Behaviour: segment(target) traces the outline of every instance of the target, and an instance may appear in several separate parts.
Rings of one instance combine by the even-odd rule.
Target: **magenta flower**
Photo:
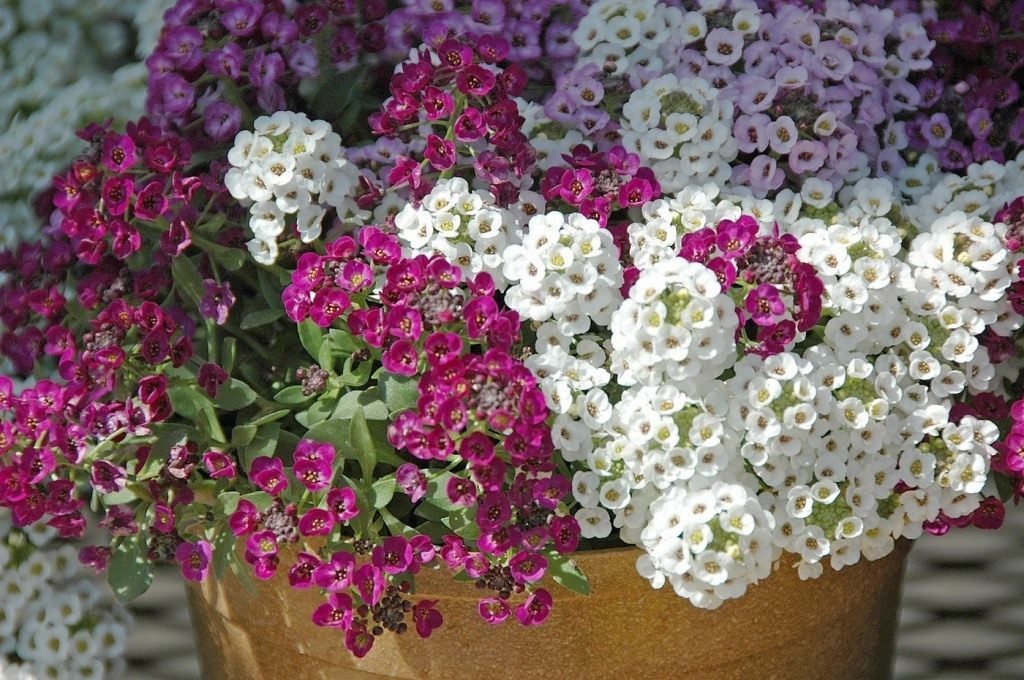
[[[549,592],[544,589],[540,589],[530,594],[526,601],[516,607],[515,613],[520,624],[530,626],[538,625],[544,622],[548,617],[550,613],[552,604],[552,598]]]
[[[443,171],[451,168],[455,165],[457,158],[454,142],[445,139],[434,134],[427,135],[426,144],[424,151],[424,158],[437,170]]]
[[[426,494],[427,488],[427,481],[426,477],[420,469],[415,465],[411,463],[406,463],[401,465],[396,469],[395,476],[398,487],[409,496],[411,501],[414,503],[420,500]]]
[[[256,558],[276,555],[279,550],[275,533],[269,530],[264,530],[250,535],[246,543],[246,553]]]
[[[338,592],[348,589],[352,584],[356,566],[355,556],[346,551],[339,551],[331,555],[329,560],[315,567],[312,574],[312,580],[318,587],[330,592]]]
[[[163,183],[154,179],[141,189],[136,196],[134,207],[135,216],[144,220],[154,220],[162,216],[168,207],[168,199],[164,194]]]
[[[357,658],[362,658],[369,652],[373,645],[375,637],[367,631],[364,624],[360,623],[352,623],[346,632],[345,647]]]
[[[337,521],[342,522],[348,521],[358,515],[359,511],[355,493],[353,489],[349,487],[343,488],[332,488],[327,495],[327,503],[328,507],[334,515]]]
[[[307,489],[312,492],[317,492],[329,488],[334,472],[330,464],[323,460],[313,460],[305,459],[296,461],[294,468],[294,473],[299,482]]]
[[[443,623],[443,618],[440,612],[436,608],[437,600],[422,600],[413,606],[412,615],[418,635],[422,638],[428,638],[434,630],[440,627]]]
[[[321,288],[315,295],[309,309],[309,317],[319,326],[325,328],[329,326],[350,307],[351,303],[348,295],[339,288]]]
[[[351,626],[353,618],[353,602],[351,596],[345,593],[332,592],[328,596],[328,601],[316,609],[311,618],[316,625],[324,627],[333,627],[347,630]]]
[[[386,371],[397,375],[412,376],[418,372],[419,354],[415,345],[407,340],[397,340],[383,354],[381,360],[383,366]]]
[[[280,459],[263,456],[259,456],[252,461],[249,476],[253,483],[262,490],[272,495],[277,496],[287,488],[288,482],[283,469],[283,464]]]
[[[180,564],[182,573],[185,579],[192,581],[201,581],[205,579],[208,572],[212,556],[212,547],[210,543],[204,540],[200,540],[195,543],[183,542],[178,545],[175,554],[176,559]]]
[[[333,530],[335,522],[333,514],[325,509],[318,508],[314,508],[307,511],[300,519],[298,525],[299,532],[304,536],[320,536],[327,535]]]
[[[530,551],[521,551],[512,558],[509,563],[513,579],[518,583],[531,583],[540,580],[546,572],[548,564],[547,559],[538,553]]]
[[[364,602],[371,606],[378,604],[383,596],[387,582],[382,569],[373,564],[363,564],[357,568],[353,576],[353,582]]]
[[[123,489],[126,483],[126,470],[105,460],[100,459],[93,462],[91,477],[91,483],[94,488],[102,493],[114,493]],[[48,466],[52,470],[56,465]],[[32,481],[41,481],[39,480],[29,480]]]
[[[206,468],[211,478],[216,479],[231,479],[235,477],[237,473],[235,462],[231,456],[223,452],[211,449],[205,452],[202,457],[203,464]]]
[[[406,538],[401,536],[390,536],[383,539],[383,543],[375,547],[372,552],[372,564],[387,574],[398,574],[408,571],[414,560],[412,546]]]
[[[555,547],[558,552],[563,554],[570,553],[576,550],[581,536],[580,529],[578,522],[574,517],[570,516],[553,517],[548,527],[549,533]]]
[[[236,537],[253,533],[258,527],[262,519],[262,515],[256,505],[245,499],[240,499],[236,509],[229,517],[229,526],[232,532]]]
[[[760,326],[772,326],[784,317],[786,310],[785,303],[777,289],[772,284],[761,284],[747,294],[744,304],[744,308],[750,315],[754,322]]]
[[[111,556],[111,548],[104,546],[95,546],[89,545],[80,549],[78,555],[79,562],[84,566],[91,569],[98,574],[106,570]]]
[[[295,589],[305,589],[311,587],[313,583],[313,574],[316,568],[321,565],[321,561],[314,555],[304,551],[300,551],[296,557],[296,561],[289,570],[288,577],[290,586]]]
[[[506,601],[494,597],[481,599],[478,604],[478,611],[481,617],[488,623],[494,625],[502,623],[509,618],[512,612]]]
[[[457,476],[453,476],[449,478],[446,489],[447,495],[449,499],[453,504],[465,507],[469,507],[475,503],[477,495],[477,488],[475,483],[470,480]]]
[[[105,135],[103,142],[102,163],[110,170],[116,173],[124,172],[131,168],[137,161],[136,145],[129,135]]]

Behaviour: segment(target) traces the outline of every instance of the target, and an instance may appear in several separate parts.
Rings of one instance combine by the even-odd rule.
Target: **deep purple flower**
[[[201,388],[212,398],[216,398],[220,388],[228,379],[228,375],[224,369],[217,365],[212,363],[205,363],[200,366],[197,376],[197,384]]]
[[[212,479],[230,479],[235,477],[237,473],[234,459],[229,454],[212,449],[207,451],[203,454],[202,461]]]
[[[200,540],[195,543],[183,542],[178,545],[175,556],[180,565],[183,576],[190,581],[203,581],[208,573],[212,555],[212,547],[210,543],[204,540]]]
[[[199,310],[203,317],[214,320],[217,325],[222,325],[226,323],[231,308],[235,302],[235,297],[232,292],[230,282],[218,283],[211,279],[204,279],[203,284],[203,296],[199,303]]]
[[[359,511],[355,493],[353,489],[349,487],[343,488],[332,488],[327,495],[327,503],[328,507],[334,514],[337,521],[342,522],[348,521],[358,515]]]
[[[434,630],[440,627],[443,622],[443,618],[440,612],[436,608],[437,600],[422,600],[413,605],[412,615],[418,635],[422,638],[428,638]]]

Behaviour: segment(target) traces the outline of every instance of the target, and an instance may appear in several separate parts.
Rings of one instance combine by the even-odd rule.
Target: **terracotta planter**
[[[770,578],[714,611],[698,610],[669,589],[654,591],[633,569],[637,551],[624,549],[579,554],[578,562],[590,578],[593,594],[585,598],[553,585],[556,602],[550,620],[539,628],[526,629],[511,621],[493,628],[478,618],[475,605],[478,591],[470,584],[452,582],[445,572],[421,573],[416,581],[420,596],[438,599],[446,624],[425,641],[413,633],[383,636],[364,660],[353,659],[344,648],[341,631],[318,628],[310,622],[310,613],[322,600],[314,593],[292,591],[282,576],[260,585],[255,596],[232,577],[187,588],[206,680],[284,680],[399,678],[457,679],[462,678],[581,678],[794,679],[821,678],[859,680],[889,677],[902,577],[910,543],[903,540],[891,556],[833,572],[828,566],[822,579],[799,581],[794,568],[784,563]]]

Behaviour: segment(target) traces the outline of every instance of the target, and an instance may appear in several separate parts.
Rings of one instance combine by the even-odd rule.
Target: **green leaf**
[[[359,512],[350,522],[353,530],[357,538],[362,538],[366,536],[368,530],[374,514],[372,511],[373,505],[370,499],[372,492],[372,487],[369,486],[341,474],[340,478],[344,483],[352,488],[355,494]]]
[[[281,409],[266,413],[257,417],[249,423],[250,425],[259,426],[263,425],[282,419],[292,412],[288,409]]]
[[[220,386],[217,396],[213,402],[216,407],[224,410],[235,411],[239,410],[253,403],[257,398],[257,393],[247,384],[237,379],[232,379]]]
[[[297,421],[305,427],[310,428],[330,418],[335,404],[336,395],[336,391],[332,391],[324,394],[304,411],[300,412],[295,416]]]
[[[144,531],[134,535],[126,537],[114,546],[107,573],[107,580],[117,600],[122,603],[128,602],[146,591],[153,581],[152,565],[147,558],[147,549]]]
[[[330,373],[334,373],[334,364],[335,364],[333,348],[333,344],[329,337],[324,339],[321,345],[317,359],[318,363],[322,369]]]
[[[217,533],[211,542],[213,549],[213,565],[214,573],[217,579],[223,578],[230,564],[235,551],[236,539],[232,532],[226,528],[221,528]]]
[[[257,306],[262,309],[280,309],[282,313],[284,312],[282,300],[283,285],[273,273],[262,268],[258,270],[258,281],[261,294],[263,298],[263,303]]]
[[[344,330],[331,328],[328,333],[333,345],[344,353],[350,354],[359,350],[363,347],[359,340],[351,333]]]
[[[174,411],[195,423],[202,434],[219,442],[225,442],[225,437],[215,412],[213,402],[193,385],[182,387],[173,387],[168,389],[168,394]]]
[[[205,241],[200,247],[207,253],[220,265],[229,271],[236,271],[242,267],[246,262],[248,258],[248,253],[240,249],[224,246],[210,242]]]
[[[233,371],[237,354],[237,342],[236,338],[230,336],[226,336],[222,343],[220,355],[220,362],[223,369],[230,375]]]
[[[314,441],[331,443],[340,454],[348,448],[349,436],[349,422],[340,420],[326,420],[315,425],[306,432],[305,437]]]
[[[354,362],[352,357],[350,356],[345,360],[340,377],[342,384],[357,387],[364,385],[369,381],[374,362],[370,361],[364,361]]]
[[[284,310],[279,308],[261,308],[244,315],[240,323],[241,330],[248,330],[266,325],[276,321],[284,316]]]
[[[261,426],[252,441],[240,451],[242,465],[247,472],[250,469],[252,461],[256,458],[262,456],[273,456],[276,451],[280,434],[280,428],[277,423]]]
[[[389,416],[388,409],[380,398],[380,394],[376,387],[372,387],[366,390],[354,390],[346,392],[338,401],[330,418],[350,420],[357,410],[361,410],[365,418],[369,420],[387,420]]]
[[[415,529],[403,523],[385,508],[381,508],[380,513],[386,526],[392,535],[403,536],[410,538],[419,533],[422,527]],[[447,529],[441,533],[447,533]],[[440,543],[440,535],[437,542]],[[444,529],[443,525],[441,528]]]
[[[376,444],[367,424],[366,417],[361,410],[356,410],[352,417],[349,430],[349,438],[351,446],[359,463],[363,478],[368,484],[373,477],[373,470],[376,464]]]
[[[453,504],[447,494],[447,485],[450,479],[455,476],[450,472],[444,472],[428,482],[427,489],[427,497],[431,503],[448,512],[456,511],[463,508],[463,506]]]
[[[273,503],[274,498],[264,491],[255,491],[241,496],[238,500],[246,500],[254,504],[261,511],[267,510]]]
[[[372,484],[374,498],[373,505],[374,509],[381,509],[387,506],[391,501],[397,488],[397,482],[393,476],[389,476],[378,480]]]
[[[303,393],[304,388],[300,385],[292,385],[281,390],[275,394],[274,399],[278,403],[291,405],[304,403],[312,399],[314,395],[307,395]]]
[[[480,534],[480,529],[476,522],[477,507],[461,508],[449,514],[447,520],[442,522],[447,526],[455,533],[461,537],[468,540],[474,540],[478,538]]]
[[[182,257],[171,258],[171,271],[175,285],[184,298],[197,304],[203,296],[203,278],[199,270],[189,257]]]
[[[218,516],[225,517],[233,513],[237,508],[241,493],[233,491],[225,491],[217,494],[216,499],[216,511]]]
[[[251,423],[249,424],[237,426],[232,429],[231,442],[232,446],[239,449],[243,448],[252,442],[258,430],[258,426]]]
[[[589,580],[572,559],[553,550],[548,550],[544,552],[549,564],[548,572],[557,583],[577,593],[584,595],[591,595]]]
[[[323,330],[312,321],[307,319],[297,325],[300,342],[312,359],[319,359],[319,352],[324,339]]]
[[[418,381],[404,376],[396,376],[387,372],[379,381],[380,388],[383,394],[388,411],[393,414],[415,408],[419,396]]]
[[[161,433],[151,446],[149,455],[145,463],[136,474],[137,479],[147,479],[157,475],[167,460],[171,448],[187,439],[187,433],[182,429],[173,429]]]
[[[417,505],[414,514],[425,519],[439,522],[445,519],[449,516],[450,512],[439,507],[431,501],[425,500]]]

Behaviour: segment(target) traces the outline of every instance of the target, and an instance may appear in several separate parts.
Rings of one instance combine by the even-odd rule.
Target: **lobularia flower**
[[[715,273],[703,265],[678,258],[657,263],[642,272],[629,291],[629,296],[612,315],[609,327],[611,334],[611,369],[621,385],[651,385],[670,384],[689,389],[717,376],[735,361],[737,352],[734,337],[738,322],[735,304],[724,292]]]
[[[303,113],[280,111],[272,115],[256,118],[253,131],[243,130],[237,134],[227,158],[231,166],[225,177],[225,183],[232,196],[250,207],[250,228],[254,238],[248,242],[250,253],[261,264],[271,264],[276,261],[279,237],[289,228],[304,244],[317,240],[323,231],[329,208],[341,220],[360,213],[354,199],[358,180],[357,168],[344,157],[340,136],[332,131],[329,123],[321,120],[312,121]]]
[[[593,322],[606,326],[621,300],[622,270],[610,232],[593,220],[575,212],[567,216],[559,212],[551,212],[530,218],[521,243],[510,245],[504,252],[503,277],[513,285],[506,291],[505,303],[522,316],[537,322],[553,319],[560,334],[570,337],[585,333]]]

